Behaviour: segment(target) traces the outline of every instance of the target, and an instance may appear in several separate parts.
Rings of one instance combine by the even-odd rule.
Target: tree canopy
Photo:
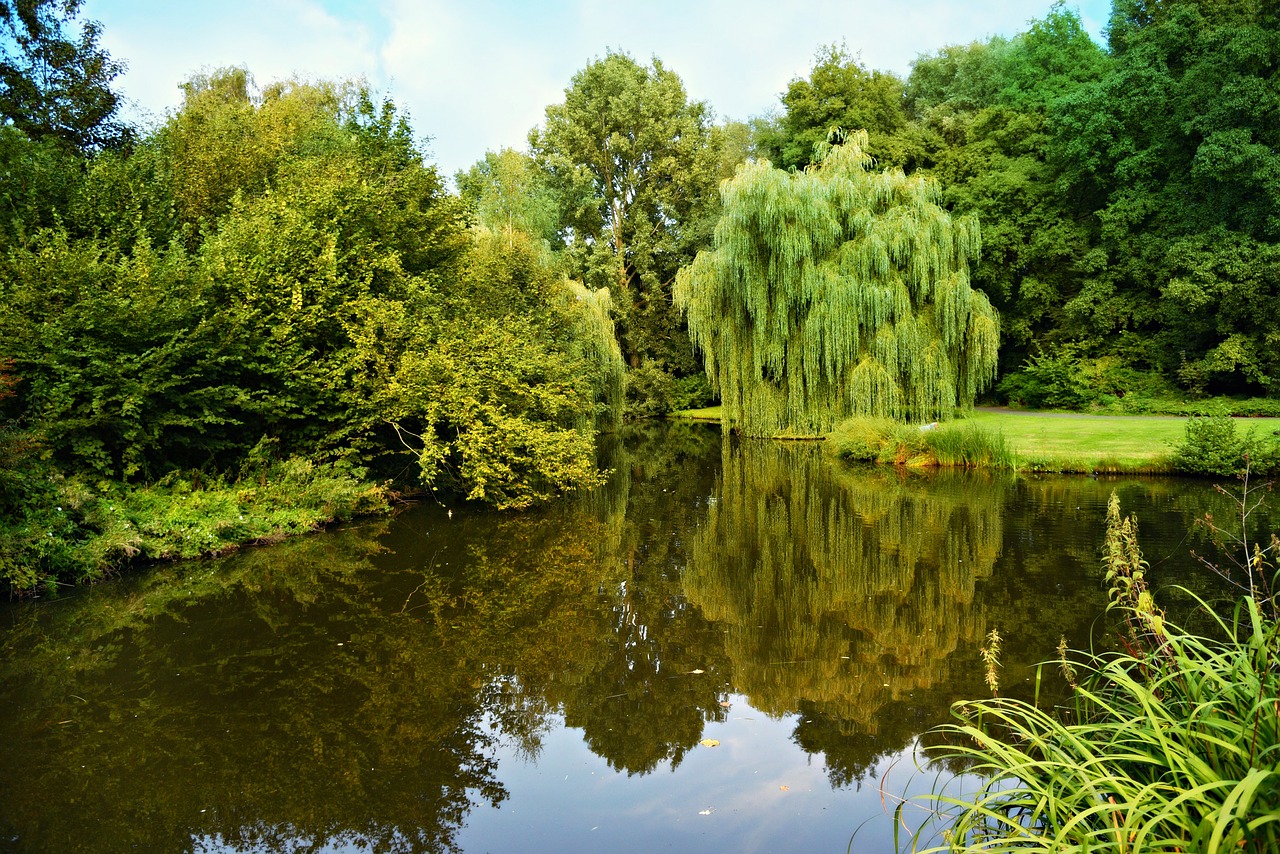
[[[52,138],[73,149],[87,151],[119,143],[128,135],[126,126],[115,118],[121,101],[110,85],[124,70],[124,65],[100,46],[101,26],[95,21],[80,22],[78,35],[69,31],[83,0],[0,0],[0,117],[34,139]]]
[[[567,247],[573,275],[593,288],[611,288],[623,353],[631,367],[638,367],[643,359],[655,360],[679,374],[691,372],[696,365],[671,300],[671,287],[677,268],[691,258],[705,237],[715,199],[718,159],[711,130],[711,111],[704,102],[689,100],[680,77],[656,58],[646,67],[625,54],[611,52],[578,72],[565,92],[565,102],[547,107],[545,125],[530,132],[531,151],[558,194],[562,211],[560,229]]]
[[[725,422],[751,435],[822,434],[849,415],[866,414],[929,420],[949,416],[956,406],[968,406],[995,374],[999,322],[985,295],[970,288],[969,271],[981,241],[975,219],[953,219],[941,207],[937,183],[897,171],[872,172],[865,132],[856,132],[831,149],[818,166],[794,175],[775,169],[767,162],[745,164],[722,190],[724,212],[716,228],[714,249],[703,251],[678,277],[675,300],[688,316],[691,336],[704,355],[707,372],[723,401]]]
[[[866,130],[868,135],[866,153],[887,165],[904,167],[911,158],[903,146],[907,117],[903,107],[903,83],[895,75],[877,70],[870,70],[844,46],[832,44],[817,51],[809,78],[794,78],[780,98],[785,110],[775,126],[765,128],[765,141],[769,158],[783,168],[801,169],[815,162],[816,152],[826,140],[828,131],[834,127]]]

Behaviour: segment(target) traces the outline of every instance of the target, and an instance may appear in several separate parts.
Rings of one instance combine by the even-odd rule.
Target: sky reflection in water
[[[1216,589],[1187,555],[1206,546],[1189,522],[1221,501],[1206,484],[1145,479],[1017,478],[852,470],[829,460],[816,445],[723,441],[714,427],[649,425],[605,445],[611,484],[587,499],[526,515],[421,507],[389,520],[244,553],[220,562],[169,567],[53,601],[15,604],[0,614],[0,847],[22,851],[292,851],[524,851],[777,850],[844,851],[856,829],[855,851],[890,851],[893,831],[879,788],[896,795],[926,792],[941,769],[917,770],[910,753],[956,698],[985,694],[976,648],[992,627],[1006,636],[1002,692],[1029,695],[1034,663],[1052,656],[1060,634],[1078,647],[1107,636],[1098,556],[1105,502],[1113,488],[1138,519],[1156,586],[1180,582],[1209,595]],[[1041,696],[1057,700],[1065,689],[1046,676]]]

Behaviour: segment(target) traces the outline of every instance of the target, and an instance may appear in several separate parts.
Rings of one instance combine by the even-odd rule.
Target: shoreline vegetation
[[[1197,598],[1197,616],[1209,626],[1193,631],[1166,618],[1150,587],[1133,517],[1122,518],[1116,493],[1109,502],[1103,557],[1112,610],[1124,616],[1121,652],[1070,650],[1065,637],[1060,640],[1057,660],[1043,663],[1036,673],[1037,697],[1032,703],[998,695],[999,639],[994,630],[984,651],[992,697],[953,704],[954,721],[940,728],[951,745],[929,750],[929,760],[964,767],[981,781],[975,789],[944,784],[921,798],[899,802],[895,818],[908,806],[922,807],[929,817],[908,842],[911,850],[923,853],[1025,851],[1275,851],[1280,843],[1280,773],[1277,769],[1280,635],[1276,535],[1251,542],[1247,525],[1237,532],[1218,529],[1210,516],[1201,521],[1222,539],[1221,563],[1201,558],[1207,568],[1236,585],[1240,594],[1230,615]],[[1048,707],[1038,695],[1042,677],[1052,679],[1056,669],[1073,693],[1069,703]],[[1247,518],[1269,485],[1251,484],[1246,469],[1239,489],[1227,492]],[[928,844],[935,831],[941,834],[943,845]],[[1243,559],[1229,548],[1243,547]]]
[[[102,482],[94,486],[69,478],[56,485],[59,502],[10,532],[0,551],[0,561],[14,593],[29,594],[99,581],[131,567],[175,560],[218,557],[244,547],[274,543],[358,518],[389,514],[396,495],[388,487],[370,482],[363,470],[339,464],[321,464],[295,457],[242,471],[236,479],[192,473],[170,475],[153,484],[130,486]]]
[[[389,486],[371,481],[365,469],[341,464],[321,464],[297,457],[245,466],[235,477],[175,472],[155,483],[138,487],[65,478],[55,486],[60,500],[38,519],[29,519],[8,544],[9,556],[37,554],[38,561],[8,561],[4,567],[13,593],[28,594],[97,581],[131,567],[173,560],[216,557],[240,548],[271,543],[358,518],[390,513],[397,494]],[[1254,472],[1275,474],[1280,464],[1280,418],[1230,418],[1226,416],[1131,416],[979,409],[944,424],[913,425],[882,418],[851,418],[826,435],[777,435],[779,441],[824,441],[833,455],[851,463],[888,464],[912,468],[945,467],[1073,474],[1229,475],[1239,468],[1242,455],[1249,452]],[[671,418],[720,423],[720,406],[674,412]]]
[[[846,461],[918,467],[954,467],[1079,474],[1126,474],[1228,476],[1241,467],[1242,455],[1249,454],[1255,472],[1274,473],[1280,465],[1280,418],[1235,418],[1224,415],[1107,415],[981,408],[942,424],[915,425],[874,418],[849,418],[825,436],[775,436],[781,440],[826,440],[832,453]],[[674,413],[673,417],[698,421],[721,422],[719,406]]]

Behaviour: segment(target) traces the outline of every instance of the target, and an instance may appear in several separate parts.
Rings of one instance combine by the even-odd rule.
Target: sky
[[[644,64],[655,56],[682,77],[690,99],[707,101],[718,119],[747,119],[779,108],[779,96],[793,78],[808,76],[816,52],[824,45],[842,44],[868,67],[907,76],[913,60],[942,46],[1020,32],[1051,9],[1051,0],[684,0],[538,0],[85,0],[82,15],[103,24],[102,44],[129,68],[116,85],[130,103],[124,117],[147,126],[180,106],[179,84],[195,73],[232,65],[247,67],[259,85],[282,79],[363,79],[378,96],[390,96],[426,143],[427,155],[447,177],[474,164],[488,149],[525,148],[528,131],[544,121],[546,106],[561,102],[575,72],[609,52],[625,52]],[[1066,0],[1067,7],[1078,11],[1087,30],[1101,42],[1111,0]]]

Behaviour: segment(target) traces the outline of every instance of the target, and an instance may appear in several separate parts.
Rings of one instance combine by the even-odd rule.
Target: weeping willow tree
[[[576,324],[583,351],[589,363],[595,366],[599,374],[595,383],[600,401],[605,407],[604,418],[598,419],[613,427],[620,423],[624,406],[624,363],[611,314],[611,296],[608,288],[593,290],[574,280],[567,280],[568,295],[579,305]]]
[[[863,130],[831,149],[819,165],[796,175],[775,169],[767,162],[747,163],[722,188],[723,208],[712,250],[702,252],[678,276],[673,297],[687,316],[691,337],[704,356],[707,375],[724,403],[724,422],[754,436],[827,433],[843,418],[862,414],[923,421],[949,417],[955,407],[970,407],[977,393],[995,377],[999,321],[986,296],[970,288],[969,269],[981,246],[978,225],[972,218],[953,219],[940,207],[937,183],[898,171],[872,172]]]

